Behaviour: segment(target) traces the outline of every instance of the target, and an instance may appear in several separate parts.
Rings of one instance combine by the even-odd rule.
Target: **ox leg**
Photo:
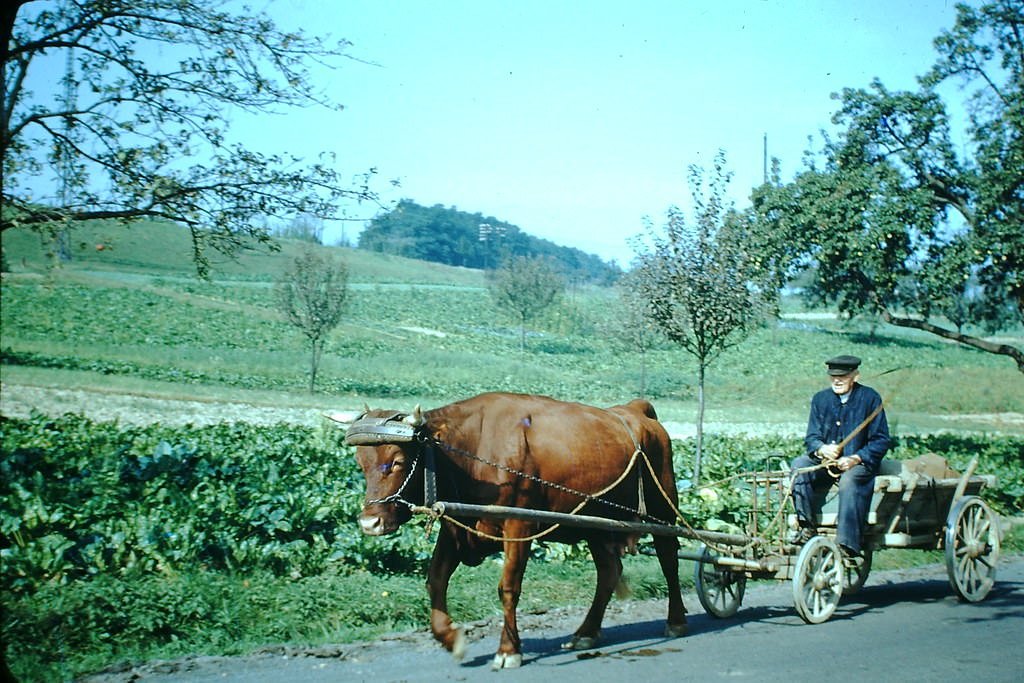
[[[450,579],[459,564],[457,548],[450,531],[444,528],[438,536],[428,569],[427,589],[431,605],[431,629],[434,636],[456,659],[461,660],[465,654],[466,638],[462,629],[453,623],[448,613],[447,594]]]
[[[601,538],[588,540],[588,546],[596,567],[597,578],[593,602],[583,622],[569,642],[562,645],[563,649],[589,649],[596,646],[600,638],[601,626],[607,605],[622,576],[622,563],[618,544],[614,538],[606,536]]]
[[[685,606],[682,598],[679,578],[678,539],[674,536],[655,535],[653,539],[658,559],[664,576],[666,580],[669,603],[665,635],[672,637],[679,637],[687,635],[688,631]]]
[[[505,542],[504,547],[505,558],[502,575],[498,588],[499,598],[503,607],[504,621],[499,646],[491,667],[494,671],[504,668],[516,668],[522,665],[521,642],[518,632],[516,609],[520,598],[524,573],[529,558],[531,542]],[[529,525],[507,522],[504,528],[505,537],[525,537],[529,532]]]

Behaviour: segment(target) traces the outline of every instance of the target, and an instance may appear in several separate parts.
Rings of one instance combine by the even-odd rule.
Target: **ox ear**
[[[417,404],[412,413],[404,418],[404,422],[418,428],[425,423],[425,419],[423,418],[420,404]]]
[[[370,408],[368,404],[364,402],[363,410],[363,414],[369,413],[371,409]]]

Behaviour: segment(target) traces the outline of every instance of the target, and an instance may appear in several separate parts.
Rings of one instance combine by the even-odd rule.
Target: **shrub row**
[[[310,575],[337,564],[391,571],[408,569],[408,562],[421,561],[427,552],[405,535],[376,540],[362,535],[353,521],[362,499],[361,474],[347,450],[336,443],[338,432],[284,425],[269,427],[229,424],[171,429],[163,426],[123,427],[68,414],[59,418],[3,419],[0,452],[0,551],[3,557],[2,587],[6,591],[26,591],[48,582],[63,582],[105,574],[130,577],[148,574],[167,574],[190,568],[221,570],[267,570],[279,575]]]
[[[266,427],[238,423],[176,428],[153,425],[137,427],[95,422],[70,413],[57,419],[38,415],[26,420],[2,418],[0,444],[0,552],[3,560],[2,585],[4,591],[27,592],[47,583],[60,583],[103,575],[131,577],[197,570],[268,571],[280,576],[301,577],[346,567],[393,573],[419,571],[429,554],[429,542],[417,525],[408,525],[398,534],[380,539],[361,535],[354,520],[362,500],[362,476],[348,448],[339,443],[340,432],[332,427],[314,428],[285,425]],[[903,438],[893,457],[907,458],[928,451],[944,454],[960,469],[975,452],[983,458],[979,471],[998,475],[1000,484],[985,496],[1000,513],[1018,513],[1024,505],[1023,438],[936,435]],[[708,496],[688,490],[693,444],[688,439],[675,445],[683,511],[692,525],[711,528],[721,524],[743,525],[750,492],[735,480]],[[707,438],[702,481],[710,482],[764,467],[767,453],[791,458],[800,444],[780,437]]]

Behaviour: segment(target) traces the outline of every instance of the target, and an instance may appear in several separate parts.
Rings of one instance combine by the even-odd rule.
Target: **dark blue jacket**
[[[830,388],[816,393],[812,399],[805,443],[807,455],[813,455],[822,445],[839,443],[862,423],[882,402],[880,395],[872,388],[855,383],[845,404],[840,399]],[[859,455],[869,471],[877,474],[880,463],[890,445],[890,440],[886,416],[883,409],[843,447],[842,456]]]

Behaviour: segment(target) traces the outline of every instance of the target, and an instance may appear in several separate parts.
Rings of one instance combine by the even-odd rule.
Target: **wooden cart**
[[[984,488],[996,485],[994,475],[975,475],[976,457],[961,476],[933,476],[910,464],[887,459],[875,482],[875,488],[862,545],[862,558],[844,557],[835,541],[837,500],[824,501],[818,535],[802,546],[789,545],[784,538],[796,527],[788,490],[791,475],[784,467],[744,475],[744,486],[750,490],[752,502],[747,513],[747,537],[762,539],[732,548],[709,539],[696,557],[695,582],[699,600],[709,614],[722,618],[734,615],[741,604],[747,578],[792,579],[795,609],[807,623],[820,623],[830,618],[844,593],[850,594],[861,588],[870,570],[873,551],[887,548],[944,550],[947,572],[954,592],[963,601],[975,602],[984,599],[994,583],[1000,540],[999,518],[979,495]],[[956,475],[951,470],[940,474]]]

